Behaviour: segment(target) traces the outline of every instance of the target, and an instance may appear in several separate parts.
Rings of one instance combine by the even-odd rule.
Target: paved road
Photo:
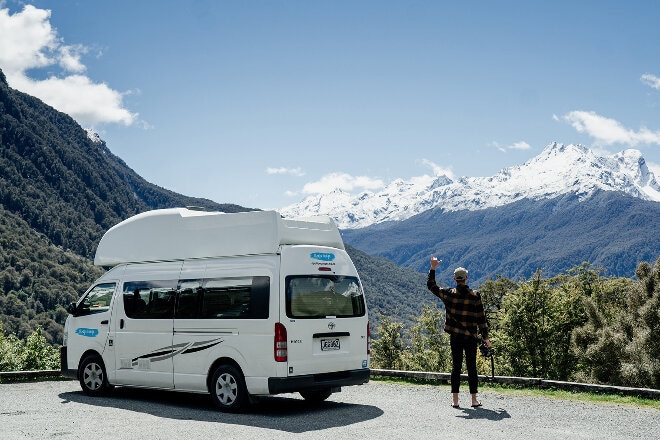
[[[454,409],[449,406],[449,389],[445,386],[394,385],[374,382],[358,387],[347,387],[316,408],[310,408],[296,393],[266,398],[243,414],[223,414],[215,410],[208,396],[123,388],[117,388],[108,397],[94,398],[85,396],[75,381],[0,384],[0,439],[184,439],[188,440],[214,438],[245,439],[275,439],[286,438],[313,439],[474,439],[656,439],[660,438],[660,411],[635,407],[505,395],[493,392],[481,393],[484,408],[476,409],[468,408]]]

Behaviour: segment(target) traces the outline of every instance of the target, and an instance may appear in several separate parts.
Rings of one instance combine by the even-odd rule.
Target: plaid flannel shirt
[[[488,326],[480,293],[471,289],[467,286],[458,286],[454,289],[445,289],[441,288],[436,284],[435,277],[435,270],[430,270],[427,282],[427,287],[431,292],[442,300],[445,306],[446,316],[445,331],[450,334],[470,336],[477,338],[480,332],[484,339],[488,337]]]

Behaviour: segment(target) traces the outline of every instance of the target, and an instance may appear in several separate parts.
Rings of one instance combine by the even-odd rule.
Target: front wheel
[[[100,396],[107,392],[109,388],[105,367],[102,358],[97,355],[89,355],[84,358],[81,364],[80,369],[79,379],[81,387],[84,393],[91,396]]]
[[[327,399],[332,393],[331,389],[323,389],[321,390],[305,391],[301,391],[300,394],[305,400],[311,403],[318,403],[323,401]]]
[[[248,394],[244,379],[240,370],[231,365],[224,365],[218,366],[213,375],[210,384],[209,390],[213,401],[218,408],[224,412],[237,412],[245,408],[249,401]]]

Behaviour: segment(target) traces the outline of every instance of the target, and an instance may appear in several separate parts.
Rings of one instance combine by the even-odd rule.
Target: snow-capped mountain
[[[327,194],[309,196],[299,203],[283,208],[280,213],[287,217],[299,217],[324,214],[333,217],[342,229],[360,228],[385,221],[404,220],[429,209],[440,208],[445,211],[478,210],[506,205],[524,199],[549,199],[565,194],[576,194],[582,199],[590,197],[596,190],[619,191],[644,200],[660,202],[660,185],[652,172],[648,168],[640,151],[631,149],[607,156],[601,156],[583,145],[564,145],[556,142],[549,145],[537,156],[522,165],[506,168],[491,177],[463,177],[455,181],[445,176],[413,178],[409,181],[397,179],[378,192],[365,192],[354,196],[339,189]]]
[[[92,129],[88,128],[83,130],[87,131],[86,132],[89,139],[95,144],[101,144],[105,142],[100,138],[100,137],[98,133]]]

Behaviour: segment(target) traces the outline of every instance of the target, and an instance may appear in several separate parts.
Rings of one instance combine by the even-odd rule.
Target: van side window
[[[219,278],[199,280],[183,280],[179,282],[178,291],[178,301],[175,316],[182,319],[267,319],[269,310],[270,278],[257,276],[255,277],[229,278]]]
[[[176,288],[177,282],[172,280],[166,281],[134,281],[124,283],[123,294],[124,310],[128,318],[137,319],[172,319],[176,297]]]
[[[103,284],[100,284],[91,289],[85,297],[79,304],[77,308],[77,314],[81,316],[86,315],[105,312],[109,309],[111,301],[115,288],[115,283],[107,283]]]
[[[177,290],[177,301],[175,314],[175,318],[186,319],[195,319],[200,315],[199,311],[202,300],[201,280],[180,280]]]
[[[319,318],[331,316],[336,317],[353,317],[364,316],[366,310],[362,288],[356,277],[326,275],[320,276],[286,276],[286,308],[287,316],[293,318]]]

